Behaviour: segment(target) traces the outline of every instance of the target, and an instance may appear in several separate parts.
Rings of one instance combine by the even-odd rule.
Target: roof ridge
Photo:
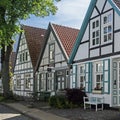
[[[36,29],[40,29],[47,30],[44,28],[34,26],[30,26],[22,24],[21,26],[23,27],[27,27]]]
[[[53,23],[50,24],[55,25],[57,25],[58,26],[67,28],[76,30],[80,30],[81,29],[71,27],[69,26],[62,25]]]

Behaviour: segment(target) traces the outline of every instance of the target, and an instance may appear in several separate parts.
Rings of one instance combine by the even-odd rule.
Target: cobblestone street
[[[0,120],[33,120],[25,116],[20,114],[20,113],[17,112],[12,109],[11,109],[0,104]]]

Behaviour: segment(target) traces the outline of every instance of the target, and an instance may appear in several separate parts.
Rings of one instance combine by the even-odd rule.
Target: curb
[[[4,106],[12,109],[15,110],[15,111],[20,113],[21,114],[34,120],[41,120],[39,117],[39,119],[35,117],[31,116],[33,115],[27,114],[29,111],[23,112],[22,111],[15,108],[9,105],[7,105],[7,104],[2,102],[1,104],[0,102],[0,104]]]

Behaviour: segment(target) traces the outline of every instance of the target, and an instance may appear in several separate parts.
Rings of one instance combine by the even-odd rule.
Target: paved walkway
[[[58,116],[51,113],[48,113],[38,109],[34,108],[30,108],[19,103],[3,103],[3,104],[12,108],[23,114],[28,116],[35,120],[69,120],[69,119]]]

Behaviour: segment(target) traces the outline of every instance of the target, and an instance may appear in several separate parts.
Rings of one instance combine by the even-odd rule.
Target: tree
[[[29,18],[32,14],[36,16],[40,16],[42,17],[47,16],[51,14],[55,14],[57,10],[57,8],[54,4],[55,1],[60,1],[58,0],[1,0],[0,3],[0,38],[1,56],[2,69],[1,71],[2,75],[2,79],[3,87],[4,96],[7,97],[10,95],[10,87],[9,80],[10,82],[9,67],[9,61],[10,55],[12,51],[13,45],[14,43],[13,36],[19,32],[20,32],[20,30],[19,21],[25,19]]]

